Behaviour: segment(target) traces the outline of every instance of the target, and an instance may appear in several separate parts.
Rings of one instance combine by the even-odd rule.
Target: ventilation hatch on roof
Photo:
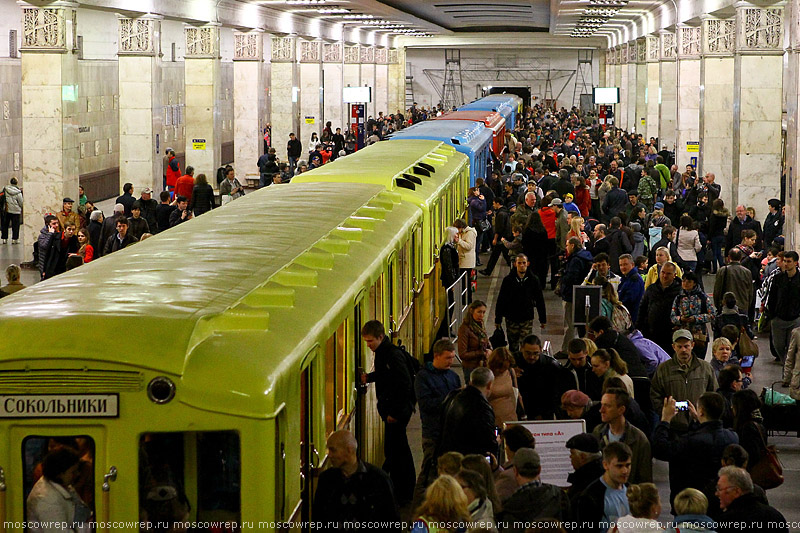
[[[416,185],[412,182],[404,178],[399,177],[394,179],[397,186],[403,188],[408,189],[413,191],[416,189]]]
[[[422,185],[422,179],[418,177],[408,173],[402,173],[402,178],[410,181],[416,184],[421,185]]]
[[[317,285],[318,275],[317,271],[313,269],[305,267],[299,264],[292,263],[275,274],[272,278],[272,280],[283,285],[293,287],[314,287]]]
[[[242,300],[242,304],[255,308],[259,307],[264,308],[268,307],[289,308],[294,306],[295,296],[295,290],[291,288],[280,285],[271,281],[265,285],[258,288],[250,293]]]

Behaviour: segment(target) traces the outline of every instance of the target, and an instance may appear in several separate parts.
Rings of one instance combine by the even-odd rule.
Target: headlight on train
[[[147,388],[147,393],[150,400],[158,404],[164,404],[169,402],[174,398],[176,389],[174,382],[167,377],[161,376],[151,380]]]

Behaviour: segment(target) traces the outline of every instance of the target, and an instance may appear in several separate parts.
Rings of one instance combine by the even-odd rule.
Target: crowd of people
[[[380,323],[366,323],[361,336],[375,355],[375,369],[363,382],[375,382],[379,413],[385,424],[385,458],[382,470],[357,461],[353,436],[339,433],[330,438],[350,442],[350,467],[326,471],[338,484],[319,484],[317,515],[332,522],[361,521],[403,514],[414,519],[412,531],[427,532],[557,530],[608,531],[729,531],[760,528],[788,532],[783,515],[769,504],[766,491],[781,483],[761,413],[762,401],[752,389],[752,362],[758,355],[753,333],[770,331],[772,357],[784,366],[784,383],[793,397],[800,393],[800,365],[795,354],[800,344],[800,294],[796,252],[783,249],[783,216],[781,200],[769,199],[763,224],[756,220],[755,209],[740,205],[728,212],[712,171],[699,178],[692,166],[679,171],[669,152],[658,152],[657,140],[597,126],[576,110],[551,112],[535,106],[520,116],[515,131],[507,133],[504,159],[468,193],[468,217],[447,228],[440,254],[443,284],[448,287],[463,274],[471,276],[488,253],[482,275],[491,276],[501,257],[509,267],[496,296],[492,331],[486,304],[476,299],[468,305],[454,345],[448,337],[437,340],[419,372],[405,362],[406,353],[391,343]],[[566,442],[574,470],[565,489],[541,481],[544,465],[532,435],[519,420],[583,420],[586,431]],[[542,335],[548,323],[544,294],[551,289],[563,300],[565,330],[556,357],[546,353]],[[662,504],[653,481],[653,458],[668,462],[672,524],[658,523]],[[600,306],[589,320],[580,320],[584,309],[574,309],[573,287],[600,286]],[[422,464],[416,472],[405,428],[417,404],[422,426]],[[704,287],[703,274],[716,274],[713,287]],[[460,359],[461,375],[450,368]]]

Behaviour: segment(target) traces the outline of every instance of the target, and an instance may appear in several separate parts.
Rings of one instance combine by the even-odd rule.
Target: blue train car
[[[514,94],[506,93],[501,94],[491,94],[484,97],[485,100],[489,101],[502,102],[508,104],[512,108],[514,118],[516,121],[516,116],[522,113],[523,109],[523,102],[522,98]]]
[[[459,107],[458,111],[476,110],[485,111],[495,111],[502,115],[506,120],[506,132],[512,132],[514,128],[517,114],[516,108],[507,102],[495,100],[487,100],[485,97]]]
[[[438,120],[418,123],[408,128],[398,131],[391,136],[390,140],[405,139],[437,140],[447,143],[469,158],[470,170],[470,185],[474,187],[476,179],[480,177],[486,179],[493,143],[493,134],[491,129],[487,128],[483,122]]]

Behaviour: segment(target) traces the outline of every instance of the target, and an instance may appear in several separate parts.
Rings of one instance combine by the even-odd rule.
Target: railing
[[[448,328],[448,336],[454,344],[458,339],[458,330],[463,320],[464,315],[469,304],[469,298],[470,282],[467,273],[463,273],[453,284],[446,289],[447,304],[446,317]]]

